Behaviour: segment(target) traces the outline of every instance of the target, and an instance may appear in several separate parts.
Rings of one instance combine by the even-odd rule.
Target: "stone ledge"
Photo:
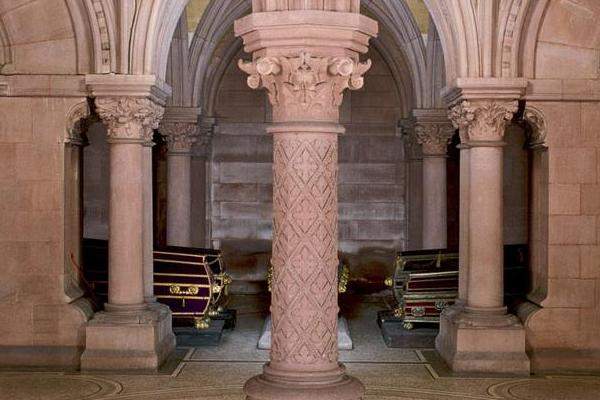
[[[83,347],[73,346],[0,346],[0,368],[33,367],[45,367],[72,370],[77,370],[79,367],[81,355],[83,351]]]

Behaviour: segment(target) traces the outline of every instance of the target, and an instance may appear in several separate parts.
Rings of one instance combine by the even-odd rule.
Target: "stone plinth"
[[[97,313],[89,323],[86,329],[86,348],[81,358],[81,370],[141,370],[156,371],[159,367],[175,349],[175,337],[172,331],[170,311],[159,308],[155,308],[142,311],[121,313],[114,311]]]

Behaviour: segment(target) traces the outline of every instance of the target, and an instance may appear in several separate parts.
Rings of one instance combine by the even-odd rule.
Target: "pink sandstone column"
[[[154,296],[153,279],[153,208],[152,147],[155,145],[151,138],[144,143],[142,151],[143,163],[143,205],[144,209],[143,222],[143,235],[142,239],[143,243],[143,266],[144,298],[147,303],[153,304],[157,301]]]
[[[436,349],[453,370],[468,372],[491,372],[529,375],[530,363],[525,350],[525,332],[518,318],[508,313],[503,301],[503,146],[504,128],[517,110],[517,101],[507,100],[508,95],[517,94],[522,87],[517,81],[515,87],[507,85],[494,88],[477,83],[463,89],[468,96],[481,96],[483,89],[498,97],[456,101],[450,111],[450,118],[460,130],[461,140],[468,148],[461,149],[461,162],[468,161],[468,168],[462,168],[462,175],[468,173],[468,182],[461,183],[461,197],[468,191],[466,199],[461,198],[462,213],[468,211],[467,221],[461,220],[462,233],[468,235],[468,243],[461,249],[468,252],[468,278],[462,278],[460,282],[467,285],[466,293],[463,286],[461,292],[465,297],[459,305],[445,310],[440,319],[440,332],[436,339]],[[461,274],[465,273],[463,264]]]
[[[164,97],[153,96],[150,92],[159,93],[159,87],[137,77],[119,77],[99,75],[85,77],[95,97],[96,111],[107,128],[107,137],[110,144],[109,249],[109,276],[108,301],[104,311],[96,313],[86,326],[86,346],[81,358],[81,370],[131,369],[155,371],[174,349],[175,339],[171,327],[171,314],[167,307],[149,306],[147,293],[148,282],[145,278],[148,246],[152,236],[144,231],[151,228],[146,220],[148,216],[149,171],[151,163],[148,159],[152,134],[163,114]],[[141,97],[140,92],[147,92],[147,96]],[[124,94],[134,92],[131,96]]]
[[[470,121],[464,125],[466,129],[462,137],[468,146],[469,167],[468,172],[468,218],[469,234],[468,243],[469,265],[466,310],[474,313],[495,314],[503,315],[507,313],[503,303],[503,244],[503,138],[506,124],[517,110],[517,102],[470,102],[459,103],[460,113]]]
[[[344,89],[359,89],[363,84],[363,76],[371,62],[359,63],[355,45],[348,49],[349,31],[361,41],[361,51],[365,51],[368,38],[376,33],[376,23],[355,13],[317,10],[288,10],[262,13],[261,2],[254,2],[254,13],[236,23],[236,35],[243,36],[247,51],[254,51],[254,61],[240,63],[240,68],[249,74],[248,83],[251,88],[266,88],[273,108],[273,125],[267,129],[274,137],[273,249],[272,262],[274,269],[271,312],[273,321],[272,344],[269,363],[265,365],[263,374],[246,382],[245,392],[249,400],[314,399],[362,399],[364,388],[359,381],[347,375],[344,368],[338,361],[337,338],[337,259],[338,241],[337,214],[337,136],[345,131],[339,124],[339,111]],[[255,42],[259,36],[264,40],[264,46]],[[340,2],[350,7],[350,2]],[[306,46],[310,41],[316,46]]]
[[[447,146],[455,130],[448,120],[445,111],[440,121],[427,121],[425,112],[434,110],[414,110],[419,111],[415,131],[418,141],[422,146],[423,158],[423,249],[443,249],[447,247],[447,189],[446,168]]]
[[[147,212],[144,206],[144,194],[147,176],[143,173],[145,165],[144,158],[145,144],[151,140],[152,127],[162,114],[162,108],[157,106],[150,100],[123,97],[119,98],[96,98],[96,110],[108,128],[108,139],[110,145],[109,252],[109,282],[107,311],[126,309],[144,309],[144,266],[145,250],[144,243],[149,238],[144,233],[146,227],[144,221]]]
[[[460,306],[465,305],[468,291],[469,257],[469,196],[470,190],[469,179],[470,175],[469,170],[470,165],[469,146],[462,143],[459,145],[460,155],[460,186],[459,217],[460,221],[459,230],[459,291],[457,304]]]
[[[197,125],[189,123],[169,123],[161,124],[161,130],[167,141],[168,150],[167,157],[168,178],[167,211],[167,245],[191,247],[191,167],[192,147],[196,140]]]

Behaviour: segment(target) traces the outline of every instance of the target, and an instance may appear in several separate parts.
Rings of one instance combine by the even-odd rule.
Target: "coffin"
[[[225,271],[222,255],[219,250],[168,246],[155,248],[153,253],[154,259],[154,294],[158,302],[168,305],[173,313],[173,326],[193,326],[200,329],[208,327],[211,318],[219,320],[227,299],[228,289],[231,279]],[[84,285],[88,290],[88,294],[99,310],[108,300],[108,240],[83,239],[83,257]]]
[[[221,252],[213,249],[189,248],[169,246],[154,249],[154,293],[158,302],[165,304],[172,310],[174,326],[194,326],[199,329],[208,327],[211,316],[216,316],[222,309],[223,301],[227,294],[227,288],[231,281],[230,277],[225,273]]]
[[[401,252],[397,254],[395,265],[395,272],[393,277],[386,280],[386,285],[391,286],[397,305],[393,313],[403,324],[406,329],[412,329],[415,323],[439,323],[439,318],[442,311],[454,303],[458,295],[458,254],[441,249],[439,250]]]
[[[396,259],[394,276],[386,279],[386,285],[392,289],[395,301],[395,306],[392,319],[403,323],[404,329],[412,329],[415,323],[438,324],[441,312],[456,301],[458,296],[459,262],[459,254],[445,249],[434,250],[398,252]],[[517,244],[504,246],[504,260],[505,304],[509,304],[526,295],[528,287],[528,245]]]

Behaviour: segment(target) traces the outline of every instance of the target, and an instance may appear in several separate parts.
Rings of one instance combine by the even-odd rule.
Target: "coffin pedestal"
[[[338,319],[338,350],[353,350],[353,343],[351,338],[347,320],[343,317],[340,316]],[[271,350],[272,324],[271,315],[269,314],[265,320],[258,343],[258,348],[262,350]]]

